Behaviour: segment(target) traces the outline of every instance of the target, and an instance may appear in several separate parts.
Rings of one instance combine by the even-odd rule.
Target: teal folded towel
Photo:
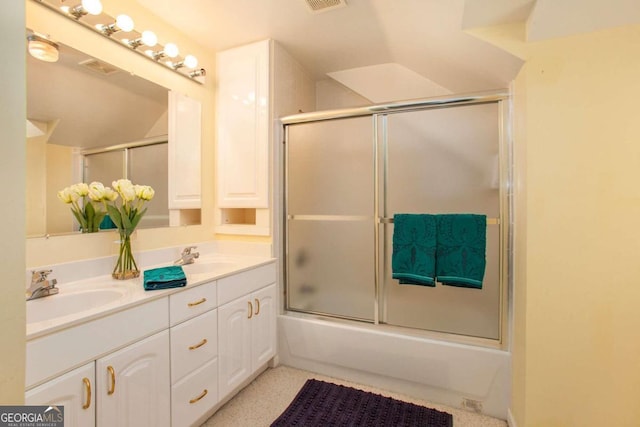
[[[436,254],[437,260],[436,275],[439,282],[446,285],[481,289],[484,276],[486,261],[485,255],[486,251],[486,215],[466,214],[446,214],[437,216],[437,249]]]
[[[436,216],[427,214],[395,214],[394,221],[392,263],[392,278],[399,280],[401,284],[411,284],[427,286],[435,286],[435,275],[436,235],[437,227]]]
[[[144,279],[143,281],[145,290],[156,290],[182,287],[186,286],[187,280],[184,272],[182,266],[167,266],[169,267],[164,267],[147,270],[144,271]]]

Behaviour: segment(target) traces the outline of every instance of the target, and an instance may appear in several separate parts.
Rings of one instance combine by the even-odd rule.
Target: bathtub
[[[507,419],[510,390],[510,353],[502,350],[414,335],[400,328],[346,321],[291,312],[286,312],[278,316],[278,327],[279,363],[289,366],[368,385],[451,406],[464,408],[502,419]]]

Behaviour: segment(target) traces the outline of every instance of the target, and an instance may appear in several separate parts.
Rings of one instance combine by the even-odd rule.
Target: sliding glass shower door
[[[373,136],[373,122],[371,116],[346,119],[289,125],[286,150],[287,210],[287,230],[288,248],[287,289],[288,309],[365,320],[373,320],[375,311],[374,263],[375,259],[373,206],[375,201],[374,180],[375,142]]]
[[[504,181],[506,152],[503,141],[503,107],[500,99],[492,101],[420,108],[411,105],[405,110],[370,109],[371,114],[345,118],[340,111],[331,117],[320,115],[316,121],[292,122],[286,124],[285,162],[286,262],[285,275],[288,310],[362,320],[402,327],[497,340],[501,338],[506,257],[507,213]],[[434,287],[402,284],[392,278],[393,215],[408,214],[478,214],[487,216],[486,241],[486,267],[481,289],[449,286],[438,283]]]
[[[386,159],[384,216],[388,218],[401,213],[427,213],[431,214],[460,213],[484,214],[488,217],[487,235],[486,266],[482,289],[462,288],[438,284],[434,287],[414,285],[402,285],[391,277],[391,264],[393,223],[384,223],[384,250],[381,315],[381,322],[393,325],[495,339],[500,337],[500,230],[498,222],[500,215],[500,171],[499,152],[500,130],[499,107],[497,103],[484,104],[390,114],[386,119]]]

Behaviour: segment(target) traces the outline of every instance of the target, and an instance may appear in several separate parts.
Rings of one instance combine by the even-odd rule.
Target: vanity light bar
[[[135,30],[133,21],[129,16],[121,14],[115,19],[102,11],[102,5],[100,0],[84,0],[76,6],[64,5],[65,0],[33,0],[34,2],[42,5],[74,21],[116,43],[135,52],[156,63],[192,81],[204,84],[205,68],[198,68],[198,62],[196,57],[192,55],[187,55],[183,58],[179,56],[179,48],[173,43],[168,43],[163,46],[157,43],[157,36],[151,31],[146,30],[140,33]],[[144,45],[150,49],[138,48]],[[95,23],[97,18],[99,22]],[[123,37],[119,37],[122,33]]]

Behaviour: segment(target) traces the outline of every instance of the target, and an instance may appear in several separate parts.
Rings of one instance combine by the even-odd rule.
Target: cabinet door
[[[102,427],[157,427],[170,425],[170,382],[169,359],[169,332],[165,330],[96,361],[97,407],[97,426]]]
[[[169,210],[184,209],[196,209],[201,207],[201,103],[197,100],[185,96],[174,91],[169,91],[169,130],[168,153],[168,178]]]
[[[251,317],[253,317],[253,307],[247,296],[239,298],[218,308],[218,335],[219,343],[218,347],[219,361],[219,397],[223,398],[246,379],[251,373]]]
[[[276,286],[274,284],[256,292],[252,296],[252,302],[254,306],[254,315],[251,320],[252,338],[252,367],[253,371],[273,357],[276,352]]]
[[[94,363],[93,362],[60,376],[26,392],[24,401],[28,405],[49,405],[64,406],[64,413],[65,427],[94,427],[95,423]]]
[[[218,53],[217,58],[218,93],[217,125],[218,131],[218,206],[224,208],[268,208],[268,190],[269,180],[268,171],[269,159],[270,111],[270,96],[269,75],[271,43],[267,40]]]

